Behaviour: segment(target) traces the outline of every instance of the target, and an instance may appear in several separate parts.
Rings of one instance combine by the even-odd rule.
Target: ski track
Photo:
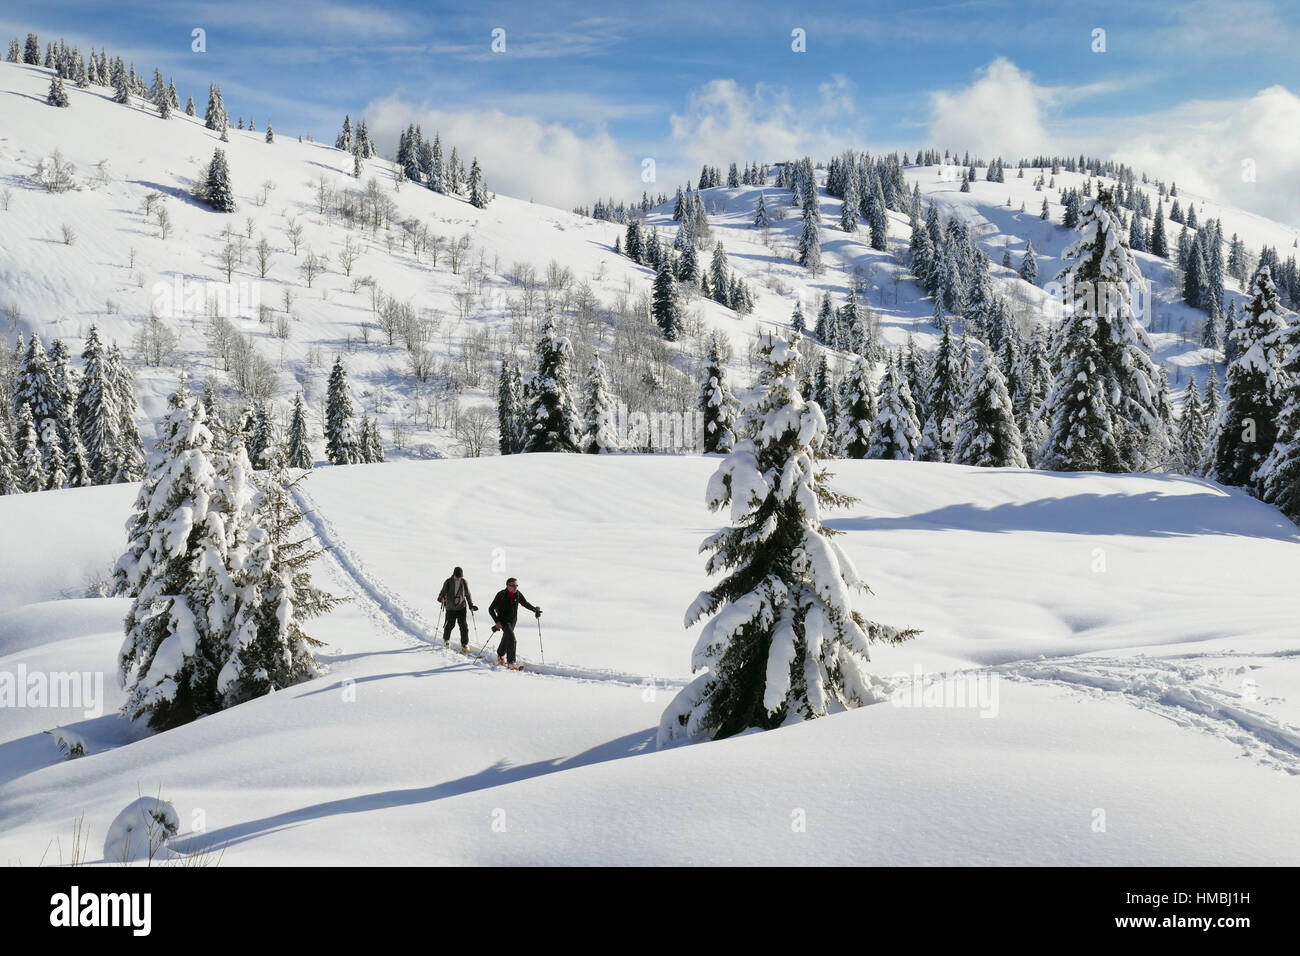
[[[1063,685],[1080,692],[1099,696],[1118,694],[1137,707],[1170,720],[1183,727],[1199,730],[1240,746],[1246,755],[1266,766],[1300,776],[1300,729],[1243,706],[1253,698],[1215,685],[1220,679],[1243,673],[1245,667],[1240,662],[1209,666],[1192,661],[1216,657],[1277,658],[1295,656],[1290,652],[1239,656],[1227,652],[1166,658],[1135,657],[1123,658],[1083,657],[1047,662],[1039,661],[1019,662],[992,668],[993,672],[1014,680]]]
[[[368,616],[409,643],[425,647],[455,662],[472,664],[486,670],[495,670],[496,666],[476,654],[466,655],[461,652],[438,648],[441,641],[435,626],[367,571],[357,555],[343,541],[336,528],[320,511],[314,500],[300,488],[294,488],[293,494],[307,522],[326,549],[325,553],[333,567],[334,577],[362,603]],[[529,662],[521,674],[549,678],[640,687],[654,687],[658,690],[674,691],[686,686],[684,681],[630,674],[610,670],[562,664],[544,664]]]

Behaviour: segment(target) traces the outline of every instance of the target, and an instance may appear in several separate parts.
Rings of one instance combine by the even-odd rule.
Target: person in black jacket
[[[469,641],[466,614],[467,609],[477,611],[477,606],[473,604],[468,584],[463,575],[462,568],[456,566],[451,577],[445,581],[438,597],[439,603],[443,605],[446,615],[446,621],[443,634],[445,647],[449,647],[450,637],[453,627],[459,625],[462,652],[467,650]]]
[[[501,630],[503,635],[498,650],[498,663],[514,667],[516,662],[516,641],[514,631],[517,620],[518,606],[522,606],[534,612],[538,618],[542,614],[541,608],[531,605],[518,589],[518,580],[512,577],[507,580],[505,589],[498,592],[489,607],[489,613],[494,621],[493,632]]]

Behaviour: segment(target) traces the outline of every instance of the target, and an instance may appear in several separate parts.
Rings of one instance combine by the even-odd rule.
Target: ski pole
[[[540,613],[536,617],[539,636],[539,647],[541,650],[541,661],[543,665],[545,664],[544,657],[544,646],[542,642],[542,637],[540,625]]]
[[[489,644],[495,631],[490,631],[488,637],[484,642],[479,651],[476,657],[481,657],[483,652],[486,648],[487,644]],[[476,639],[477,637],[477,631],[476,633]]]
[[[439,606],[439,610],[434,635],[436,640],[437,636],[441,631],[441,625],[443,612],[444,608],[440,601]]]

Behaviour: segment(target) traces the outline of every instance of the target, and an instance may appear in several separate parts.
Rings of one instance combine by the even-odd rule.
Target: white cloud
[[[641,181],[640,158],[629,155],[604,129],[584,134],[562,123],[544,122],[532,116],[498,110],[451,111],[413,105],[398,98],[372,102],[365,111],[368,129],[380,142],[384,155],[393,155],[400,132],[413,122],[419,124],[429,139],[438,130],[447,155],[453,145],[459,149],[467,168],[472,157],[477,155],[490,189],[501,194],[541,202],[567,209],[612,195],[616,200],[637,197],[649,187]]]
[[[972,84],[960,90],[933,92],[929,140],[939,147],[1010,159],[1043,153],[1108,157],[1201,194],[1280,221],[1300,224],[1300,107],[1300,97],[1283,86],[1272,86],[1244,99],[1190,101],[1165,110],[1140,115],[1060,116],[1059,110],[1089,96],[1115,92],[1143,79],[1078,87],[1044,87],[1010,61],[1000,57],[981,70]],[[1255,182],[1242,178],[1244,160],[1253,160]]]
[[[1049,91],[1034,84],[1032,77],[1006,58],[1000,57],[981,70],[972,85],[954,92],[940,91],[931,94],[930,140],[940,148],[952,148],[963,152],[967,150],[984,157],[1000,154],[1009,157],[1033,154],[1046,148],[1048,138],[1044,121],[1046,107],[1054,98]]]
[[[690,168],[706,162],[716,164],[732,160],[778,161],[808,155],[826,159],[846,148],[862,148],[865,142],[863,126],[855,111],[853,84],[839,73],[820,85],[818,98],[805,102],[794,101],[786,88],[761,84],[748,91],[731,79],[716,79],[689,92],[684,112],[670,116],[670,149],[676,162]]]

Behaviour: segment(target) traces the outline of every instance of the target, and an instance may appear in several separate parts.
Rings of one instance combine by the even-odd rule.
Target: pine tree
[[[729,296],[730,282],[728,261],[721,241],[719,240],[714,247],[709,272],[709,283],[714,300],[725,306],[729,305]]]
[[[65,108],[70,106],[70,102],[64,87],[63,79],[56,75],[51,78],[46,101],[48,105]]]
[[[709,485],[708,504],[714,511],[730,505],[733,524],[705,540],[708,573],[730,572],[721,582],[698,597],[685,616],[688,626],[703,616],[717,613],[702,632],[691,665],[706,670],[674,698],[662,717],[658,739],[661,747],[683,737],[725,738],[755,726],[768,729],[874,701],[880,697],[866,668],[870,642],[898,643],[916,634],[864,620],[847,602],[851,590],[865,588],[854,567],[821,523],[821,508],[848,505],[851,500],[826,487],[827,474],[817,468],[813,448],[825,439],[825,423],[819,409],[806,405],[793,387],[798,351],[770,334],[759,340],[761,361],[756,387],[745,398],[736,450],[722,462]]]
[[[707,358],[697,404],[703,416],[703,452],[708,453],[732,453],[735,435],[736,400],[728,384],[722,353],[722,341],[718,333],[714,331],[709,338]]]
[[[7,409],[0,407],[0,495],[16,494],[22,491],[22,485],[19,479],[18,458],[12,438],[14,431],[10,424]]]
[[[888,361],[879,392],[877,414],[872,424],[870,446],[866,456],[873,459],[910,460],[916,459],[921,442],[921,429],[916,417],[914,404],[905,378],[893,361]]]
[[[499,450],[502,455],[521,453],[524,449],[526,433],[520,428],[526,414],[522,396],[519,387],[519,372],[514,360],[508,357],[502,361],[498,385],[498,418]]]
[[[851,169],[846,177],[842,197],[840,221],[841,229],[847,233],[857,232],[860,201],[857,188],[857,177]]]
[[[268,457],[252,503],[253,525],[247,535],[245,557],[236,577],[238,609],[233,616],[229,636],[222,649],[222,664],[214,685],[222,707],[230,707],[320,675],[326,670],[315,660],[314,650],[323,643],[305,634],[302,622],[329,612],[343,600],[316,587],[310,579],[310,563],[324,551],[310,534],[302,535],[297,530],[304,517],[293,496],[293,490],[306,475],[291,476],[283,456],[275,449]]]
[[[760,192],[759,200],[757,206],[753,225],[757,228],[764,229],[770,226],[770,217],[766,206],[765,197],[765,193]],[[675,218],[681,218],[675,215]]]
[[[929,392],[925,399],[926,421],[917,455],[919,460],[935,462],[951,462],[957,435],[957,426],[966,389],[966,378],[962,360],[952,334],[951,324],[945,319],[941,323],[941,335],[932,370]]]
[[[246,448],[248,457],[254,469],[260,470],[266,467],[265,458],[267,454],[277,449],[272,420],[265,403],[259,401],[254,404],[251,411],[251,428],[246,439]]]
[[[1099,186],[1096,199],[1088,199],[1080,208],[1079,239],[1062,253],[1068,263],[1058,276],[1073,297],[1069,310],[1090,321],[1064,324],[1072,330],[1059,339],[1068,349],[1074,377],[1067,381],[1058,375],[1049,413],[1055,437],[1048,436],[1062,456],[1046,467],[1072,471],[1066,462],[1092,461],[1087,467],[1110,471],[1139,471],[1160,466],[1168,457],[1168,437],[1157,406],[1157,367],[1151,356],[1151,342],[1132,311],[1132,292],[1143,280],[1113,209],[1111,192]],[[1081,412],[1096,394],[1108,404],[1106,416]],[[1096,350],[1079,348],[1078,333],[1086,326],[1096,339]],[[1091,450],[1064,451],[1065,444],[1091,440],[1100,443]],[[1100,380],[1080,389],[1076,380],[1078,375],[1099,376]],[[1058,354],[1053,364],[1059,368],[1065,365],[1067,356]],[[1077,420],[1081,431],[1071,432],[1070,420]],[[1119,453],[1112,457],[1111,446]]]
[[[652,316],[667,341],[676,341],[678,337],[680,320],[675,283],[669,265],[668,257],[664,257],[660,264],[653,286]]]
[[[836,451],[842,458],[861,459],[867,457],[871,446],[871,433],[878,409],[869,366],[865,358],[859,357],[841,385],[837,431]]]
[[[196,108],[191,94],[187,98],[187,102],[184,111],[187,116],[196,116]]]
[[[958,426],[958,438],[953,453],[953,463],[983,467],[1010,468],[1028,468],[1021,437],[1006,382],[991,352],[982,351],[964,398]]]
[[[1300,330],[1300,326],[1293,326],[1282,337],[1287,351],[1281,373],[1287,378],[1283,394],[1276,441],[1268,456],[1255,479],[1263,500],[1274,504],[1293,521],[1300,525]]]
[[[800,301],[796,298],[794,310],[791,319],[791,331],[792,335],[804,335],[806,331],[806,321],[802,310],[802,306]]]
[[[135,598],[125,620],[125,638],[119,656],[119,683],[127,691],[123,711],[130,719],[146,719],[154,731],[166,730],[222,708],[217,678],[225,664],[233,620],[238,608],[238,586],[231,569],[242,567],[254,489],[250,468],[241,448],[231,456],[214,449],[202,403],[191,396],[183,379],[169,400],[169,410],[128,525],[128,547],[114,570],[118,593]]]
[[[108,351],[107,365],[112,386],[114,402],[118,412],[117,431],[118,439],[113,457],[116,465],[115,473],[110,480],[114,482],[133,482],[143,478],[145,467],[143,445],[136,421],[140,411],[134,394],[134,380],[118,347],[114,344]]]
[[[1020,278],[1031,284],[1036,284],[1038,271],[1036,259],[1032,246],[1032,242],[1026,242],[1026,250],[1022,259],[1019,271]]]
[[[346,373],[341,357],[337,357],[328,381],[326,405],[326,457],[331,464],[342,465],[361,462],[363,458],[354,423],[354,410],[348,390]]]
[[[294,405],[290,421],[285,463],[290,468],[311,469],[314,464],[310,449],[306,407],[302,393],[300,392],[295,395]]]
[[[870,244],[871,248],[882,251],[886,250],[888,234],[888,218],[886,202],[880,181],[877,177],[870,196],[867,217],[870,236]]]
[[[529,452],[578,452],[582,428],[572,399],[569,368],[572,360],[572,347],[567,337],[559,335],[549,310],[543,321],[536,349],[536,369],[530,380],[530,398],[528,408],[529,427],[525,450]]]
[[[478,208],[485,208],[488,203],[488,195],[485,183],[476,157],[473,157],[471,165],[469,183],[469,203]]]
[[[1208,439],[1209,426],[1194,377],[1185,388],[1181,417],[1179,421],[1179,442],[1181,454],[1181,465],[1184,472],[1190,475],[1198,474],[1203,460]]]
[[[618,438],[612,416],[612,404],[606,372],[600,359],[597,355],[593,360],[583,386],[583,419],[586,427],[581,450],[589,454],[608,454],[620,451]]]
[[[209,165],[198,186],[196,194],[198,198],[213,209],[220,212],[233,212],[236,208],[225,152],[219,147],[215,149]]]
[[[268,120],[265,136],[265,142],[269,144],[274,143],[274,135],[272,125]]]
[[[91,325],[82,354],[83,365],[75,408],[77,431],[88,458],[89,471],[95,485],[113,482],[117,471],[116,451],[119,440],[119,413],[107,354],[104,350],[96,327]]]
[[[209,99],[205,113],[205,128],[216,131],[223,131],[229,126],[228,115],[225,110],[220,87],[215,84],[210,84]]]
[[[120,104],[129,104],[132,91],[129,79],[126,73],[119,69],[114,77],[114,101]]]
[[[1226,380],[1226,398],[1216,425],[1214,461],[1214,477],[1223,484],[1251,487],[1256,471],[1271,453],[1278,434],[1277,427],[1283,404],[1286,383],[1282,352],[1287,326],[1269,265],[1261,264],[1251,283],[1251,300],[1243,312],[1240,325],[1233,330],[1236,358],[1228,368]]]
[[[798,247],[797,262],[813,274],[818,274],[822,270],[818,205],[817,194],[815,185],[810,185],[803,200],[802,215],[802,224]]]
[[[42,454],[38,431],[30,405],[23,404],[16,412],[15,439],[16,468],[19,488],[22,492],[27,493],[42,491],[47,487],[48,479],[45,469],[46,456]]]

